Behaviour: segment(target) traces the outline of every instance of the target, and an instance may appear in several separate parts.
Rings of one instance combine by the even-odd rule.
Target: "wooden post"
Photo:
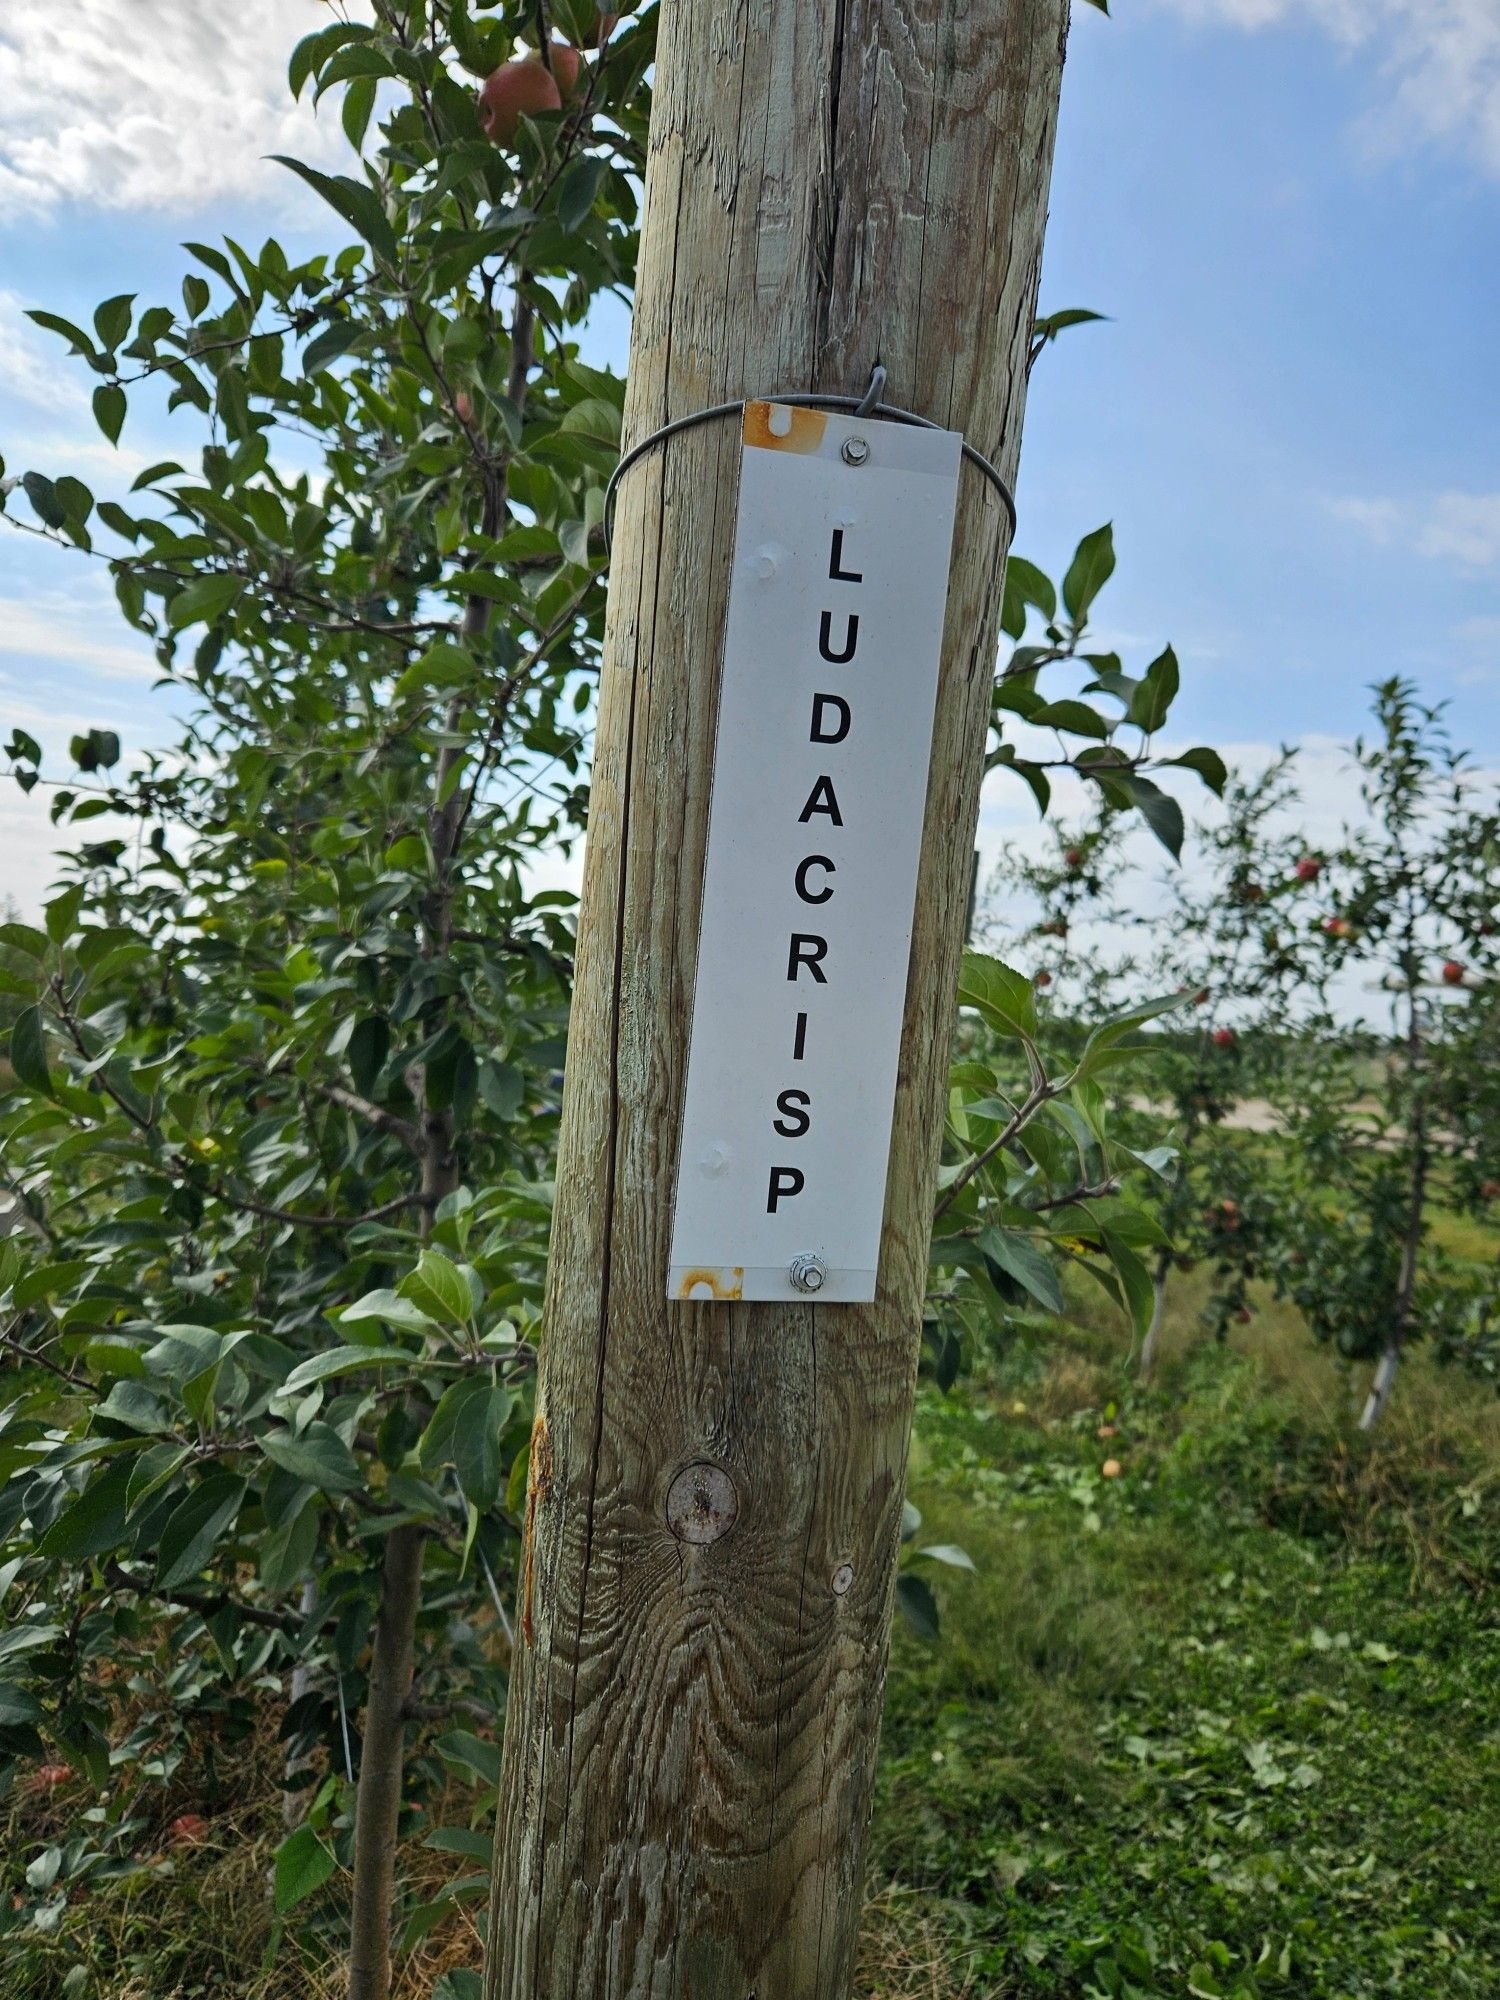
[[[847,1991],[862,1900],[863,1847],[877,1747],[938,1146],[994,660],[1007,524],[996,494],[970,467],[962,478],[905,1016],[878,1299],[872,1306],[666,1303],[665,1290],[740,440],[732,420],[677,436],[629,472],[618,505],[537,1422],[501,1794],[486,1998],[504,2000],[836,2000]],[[877,360],[889,369],[888,399],[960,430],[1014,479],[1066,28],[1063,0],[664,0],[631,362],[626,440],[711,402],[781,389],[861,392]]]

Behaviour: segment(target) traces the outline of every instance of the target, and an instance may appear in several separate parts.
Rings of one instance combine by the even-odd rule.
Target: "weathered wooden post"
[[[1009,526],[1002,498],[970,465],[961,470],[913,916],[896,909],[902,953],[890,1050],[894,1113],[872,1303],[667,1299],[742,438],[732,418],[678,433],[631,466],[619,493],[540,1395],[502,1785],[486,1993],[491,2000],[831,2000],[847,1992],[861,1903],[863,1846],[877,1743],[938,1144]],[[716,402],[792,390],[858,395],[883,363],[887,398],[954,431],[1015,476],[1065,36],[1068,0],[664,0],[631,365],[626,441]],[[855,529],[823,573],[863,574]],[[798,878],[810,904],[836,877],[823,867]],[[858,1279],[829,1284],[829,1298],[861,1299]],[[767,576],[787,552],[772,540],[759,554]],[[813,741],[833,741],[840,715],[831,707]]]

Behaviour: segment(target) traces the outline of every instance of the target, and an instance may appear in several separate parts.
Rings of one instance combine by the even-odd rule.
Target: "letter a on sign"
[[[875,1293],[960,461],[959,434],[755,401],[746,407],[734,554],[725,639],[700,934],[667,1291],[673,1299],[797,1300],[870,1301]]]

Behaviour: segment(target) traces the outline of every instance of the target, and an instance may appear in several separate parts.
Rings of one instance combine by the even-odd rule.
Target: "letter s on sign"
[[[810,1128],[810,1096],[805,1090],[790,1088],[780,1092],[777,1098],[777,1109],[782,1115],[773,1121],[773,1128],[781,1137],[792,1138],[804,1137]]]

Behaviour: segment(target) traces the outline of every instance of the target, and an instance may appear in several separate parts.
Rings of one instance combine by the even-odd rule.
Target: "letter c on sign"
[[[835,863],[826,856],[812,855],[803,859],[797,867],[795,879],[796,895],[806,903],[815,905],[827,902],[833,894],[832,886],[825,882],[819,890],[809,889],[807,882],[808,871],[815,867],[823,868],[831,876],[835,871]]]

